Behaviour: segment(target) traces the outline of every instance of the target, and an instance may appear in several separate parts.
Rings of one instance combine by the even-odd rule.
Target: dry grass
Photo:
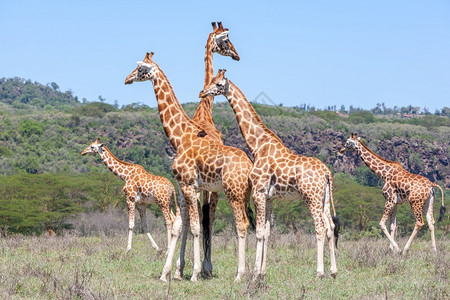
[[[164,283],[158,281],[164,262],[164,257],[157,255],[144,235],[135,236],[132,251],[126,255],[126,228],[121,232],[103,234],[99,236],[81,236],[70,233],[50,239],[46,237],[29,237],[15,236],[0,239],[1,252],[0,263],[0,299],[120,299],[134,297],[145,299],[165,298],[174,299],[209,299],[274,298],[319,299],[448,299],[450,295],[448,284],[448,272],[450,265],[448,250],[449,239],[438,240],[438,254],[434,254],[429,250],[430,242],[422,237],[415,242],[406,256],[389,253],[387,239],[364,239],[357,241],[342,241],[339,246],[337,257],[339,272],[337,279],[327,276],[321,279],[315,277],[316,263],[315,241],[314,236],[294,234],[273,235],[269,250],[268,272],[265,281],[251,282],[251,272],[254,262],[255,235],[250,233],[247,254],[248,275],[239,283],[233,283],[237,265],[237,251],[236,238],[233,232],[226,232],[213,238],[213,252],[214,278],[193,283],[188,280],[192,272],[192,241],[188,239],[187,260],[184,280]],[[165,240],[164,230],[158,230],[155,236],[158,244]],[[329,267],[328,254],[324,263]],[[404,246],[405,240],[400,240],[400,244]]]

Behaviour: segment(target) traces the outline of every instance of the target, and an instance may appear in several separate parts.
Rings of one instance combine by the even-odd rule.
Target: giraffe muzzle
[[[126,78],[125,80],[125,84],[128,85],[128,84],[132,84],[134,80],[131,78]]]
[[[202,98],[207,96],[207,92],[203,90],[199,93],[199,98]]]

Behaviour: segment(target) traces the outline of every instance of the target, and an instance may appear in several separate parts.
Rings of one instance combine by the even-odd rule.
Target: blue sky
[[[205,42],[211,29],[210,21],[222,21],[230,30],[230,38],[242,59],[238,62],[218,55],[214,55],[214,68],[227,68],[227,76],[252,100],[263,91],[275,103],[293,106],[305,103],[320,108],[332,105],[371,108],[384,101],[387,107],[412,105],[429,108],[433,112],[437,108],[450,105],[450,1],[414,1],[201,1],[193,3],[186,1],[0,1],[0,78],[17,76],[43,83],[56,82],[62,91],[71,90],[80,100],[97,101],[100,94],[109,104],[117,100],[120,105],[139,102],[156,107],[153,90],[148,82],[124,86],[124,79],[136,66],[136,60],[142,60],[146,51],[156,52],[154,58],[171,82],[181,103],[198,101],[198,94],[203,86],[203,63]],[[224,97],[215,97],[220,101],[224,101]]]

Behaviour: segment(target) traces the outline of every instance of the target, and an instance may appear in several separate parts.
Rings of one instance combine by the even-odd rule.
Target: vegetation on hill
[[[140,103],[135,103],[122,107],[108,104],[99,96],[100,102],[79,101],[70,91],[61,92],[56,82],[45,85],[17,78],[8,79],[2,78],[0,85],[0,227],[9,232],[32,233],[48,228],[69,228],[68,218],[80,212],[115,207],[124,208],[124,202],[121,190],[123,183],[104,166],[99,157],[82,157],[79,153],[97,137],[120,159],[142,165],[148,172],[172,179],[171,160],[175,153],[164,134],[157,109]],[[413,107],[389,109],[382,105],[369,111],[351,107],[347,110],[343,107],[337,112],[335,106],[326,111],[303,105],[296,107],[271,106],[254,103],[255,109],[267,125],[283,140],[287,147],[299,154],[317,157],[327,164],[334,174],[336,207],[342,218],[344,229],[353,232],[365,232],[377,227],[383,211],[384,199],[381,194],[380,181],[354,154],[342,155],[338,151],[352,131],[364,138],[370,148],[382,157],[398,161],[409,171],[422,175],[446,187],[450,187],[449,151],[450,147],[450,109],[446,107],[434,114]],[[300,202],[276,203],[274,212],[278,226],[287,230],[296,229],[312,231],[312,222],[304,204]],[[214,120],[219,130],[223,133],[225,143],[247,151],[233,113],[227,102],[218,102],[214,108]],[[223,200],[219,207],[216,230],[220,230],[232,223],[231,211]],[[407,205],[399,213],[400,232],[408,234],[412,230],[413,220]],[[198,103],[183,104],[188,115],[192,116]],[[401,118],[405,113],[411,113],[415,117]],[[439,210],[440,200],[436,202],[435,212]],[[448,217],[440,228],[450,223]],[[437,191],[437,200],[441,197]]]

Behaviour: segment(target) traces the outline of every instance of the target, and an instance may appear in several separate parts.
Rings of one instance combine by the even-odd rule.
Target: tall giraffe
[[[135,224],[135,209],[136,203],[140,215],[141,225],[153,246],[158,252],[160,249],[149,232],[146,220],[146,204],[156,203],[161,210],[165,219],[167,230],[168,248],[171,243],[173,222],[175,221],[175,216],[170,208],[172,198],[176,204],[175,188],[172,183],[167,179],[163,177],[153,175],[146,172],[142,166],[122,161],[115,157],[107,147],[97,139],[92,143],[81,153],[82,155],[98,153],[106,166],[117,176],[125,182],[123,189],[125,194],[128,207],[129,224],[127,252],[131,250],[133,231]],[[179,209],[177,205],[177,212],[179,215]]]
[[[434,229],[433,205],[435,196],[434,187],[438,187],[441,191],[442,197],[442,205],[440,209],[440,216],[438,221],[441,220],[445,211],[444,202],[444,194],[442,188],[438,185],[430,181],[425,177],[408,172],[397,162],[387,160],[382,158],[369,149],[357,136],[356,134],[352,134],[340,151],[342,153],[349,151],[357,151],[360,157],[363,161],[384,183],[382,191],[386,201],[383,215],[379,224],[390,242],[390,249],[401,252],[395,240],[396,220],[397,204],[409,203],[412,209],[415,220],[415,226],[411,235],[404,248],[404,253],[407,252],[413,240],[418,232],[424,224],[422,215],[422,211],[425,205],[427,222],[431,233],[432,247],[435,252],[436,248]],[[391,233],[389,234],[385,224],[389,216]]]
[[[332,175],[326,165],[316,158],[303,156],[295,154],[285,147],[281,139],[265,126],[240,89],[224,76],[226,70],[220,70],[208,86],[200,93],[200,97],[222,94],[227,98],[236,116],[239,127],[249,150],[255,159],[254,164],[249,176],[251,182],[257,220],[256,231],[257,244],[255,270],[255,278],[264,277],[266,273],[266,261],[268,241],[270,230],[273,199],[292,200],[302,198],[308,206],[313,218],[316,232],[317,244],[317,276],[324,276],[323,256],[325,236],[327,236],[330,253],[331,269],[331,275],[336,277],[337,271],[335,256],[333,229],[337,239],[337,226],[333,223],[338,220],[335,213],[332,193],[333,183]],[[335,217],[332,218],[330,212],[330,199]]]
[[[229,38],[229,30],[223,27],[222,22],[212,22],[213,31],[208,36],[205,48],[205,74],[204,85],[206,86],[214,76],[213,71],[213,54],[217,53],[224,56],[229,56],[234,60],[239,61],[239,56]],[[215,213],[220,193],[203,191],[203,205],[202,209],[203,215],[202,223],[203,227],[203,241],[204,259],[202,265],[202,271],[205,277],[212,277],[211,247],[212,231],[215,218]],[[192,120],[201,126],[208,136],[223,145],[222,135],[220,131],[215,128],[212,115],[214,96],[202,98]],[[178,277],[184,267],[184,256],[187,234],[187,228],[183,228],[181,256],[181,260],[177,264],[177,270],[176,277]]]
[[[147,53],[143,62],[138,62],[138,67],[125,79],[125,84],[130,84],[136,81],[140,82],[150,80],[153,85],[164,130],[177,154],[172,166],[173,172],[182,193],[183,199],[186,204],[189,214],[191,230],[194,238],[194,261],[192,281],[197,281],[200,270],[200,259],[199,236],[200,232],[199,215],[197,203],[199,191],[204,190],[212,192],[219,192],[223,190],[232,209],[236,224],[239,242],[239,260],[236,280],[240,279],[245,271],[245,242],[249,224],[245,210],[250,198],[250,184],[247,176],[253,164],[244,152],[235,148],[223,145],[205,135],[202,127],[188,117],[179,103],[171,86],[165,75],[159,67],[152,59],[153,53]],[[174,225],[172,241],[165,265],[160,280],[166,281],[166,276],[171,270],[172,261],[180,229]]]

